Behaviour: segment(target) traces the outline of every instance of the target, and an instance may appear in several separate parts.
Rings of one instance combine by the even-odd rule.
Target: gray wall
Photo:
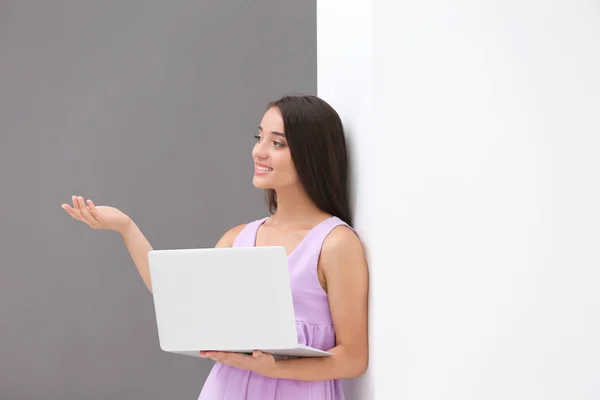
[[[151,296],[142,283],[118,233],[93,230],[69,217],[59,206],[73,194],[84,195],[99,204],[114,205],[132,216],[156,248],[211,247],[231,226],[267,215],[262,192],[251,187],[253,135],[268,101],[288,92],[316,94],[316,26],[314,1],[279,0],[159,1],[4,1],[0,3],[0,298],[0,399],[196,399],[212,363],[206,360],[163,353],[159,348]]]

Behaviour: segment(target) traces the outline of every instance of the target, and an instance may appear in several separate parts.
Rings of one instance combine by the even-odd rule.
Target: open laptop
[[[329,357],[331,353],[299,344],[297,333],[286,251],[282,246],[260,246],[256,247],[152,250],[148,255],[160,347],[163,351],[192,356],[199,356],[199,352],[207,350],[249,353],[258,350],[278,356],[303,357]]]

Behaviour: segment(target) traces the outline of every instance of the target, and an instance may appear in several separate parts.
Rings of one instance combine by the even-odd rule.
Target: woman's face
[[[285,135],[284,125],[283,120],[278,108],[273,107],[266,111],[260,124],[258,132],[256,137],[257,141],[253,149],[252,154],[254,162],[254,172],[253,183],[255,187],[263,189],[277,189],[288,186],[298,184],[298,179],[295,167],[293,163]]]

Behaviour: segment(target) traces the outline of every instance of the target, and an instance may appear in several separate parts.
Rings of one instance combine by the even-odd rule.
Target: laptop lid
[[[234,351],[238,350],[268,348],[273,349],[294,347],[298,343],[286,251],[282,246],[263,247],[155,250],[148,254],[159,340],[162,350],[174,352],[208,350]]]

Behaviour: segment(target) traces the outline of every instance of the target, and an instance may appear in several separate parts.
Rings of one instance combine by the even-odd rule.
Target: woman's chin
[[[269,182],[266,182],[260,177],[255,176],[253,179],[253,186],[259,189],[270,189],[273,187],[267,183]]]

